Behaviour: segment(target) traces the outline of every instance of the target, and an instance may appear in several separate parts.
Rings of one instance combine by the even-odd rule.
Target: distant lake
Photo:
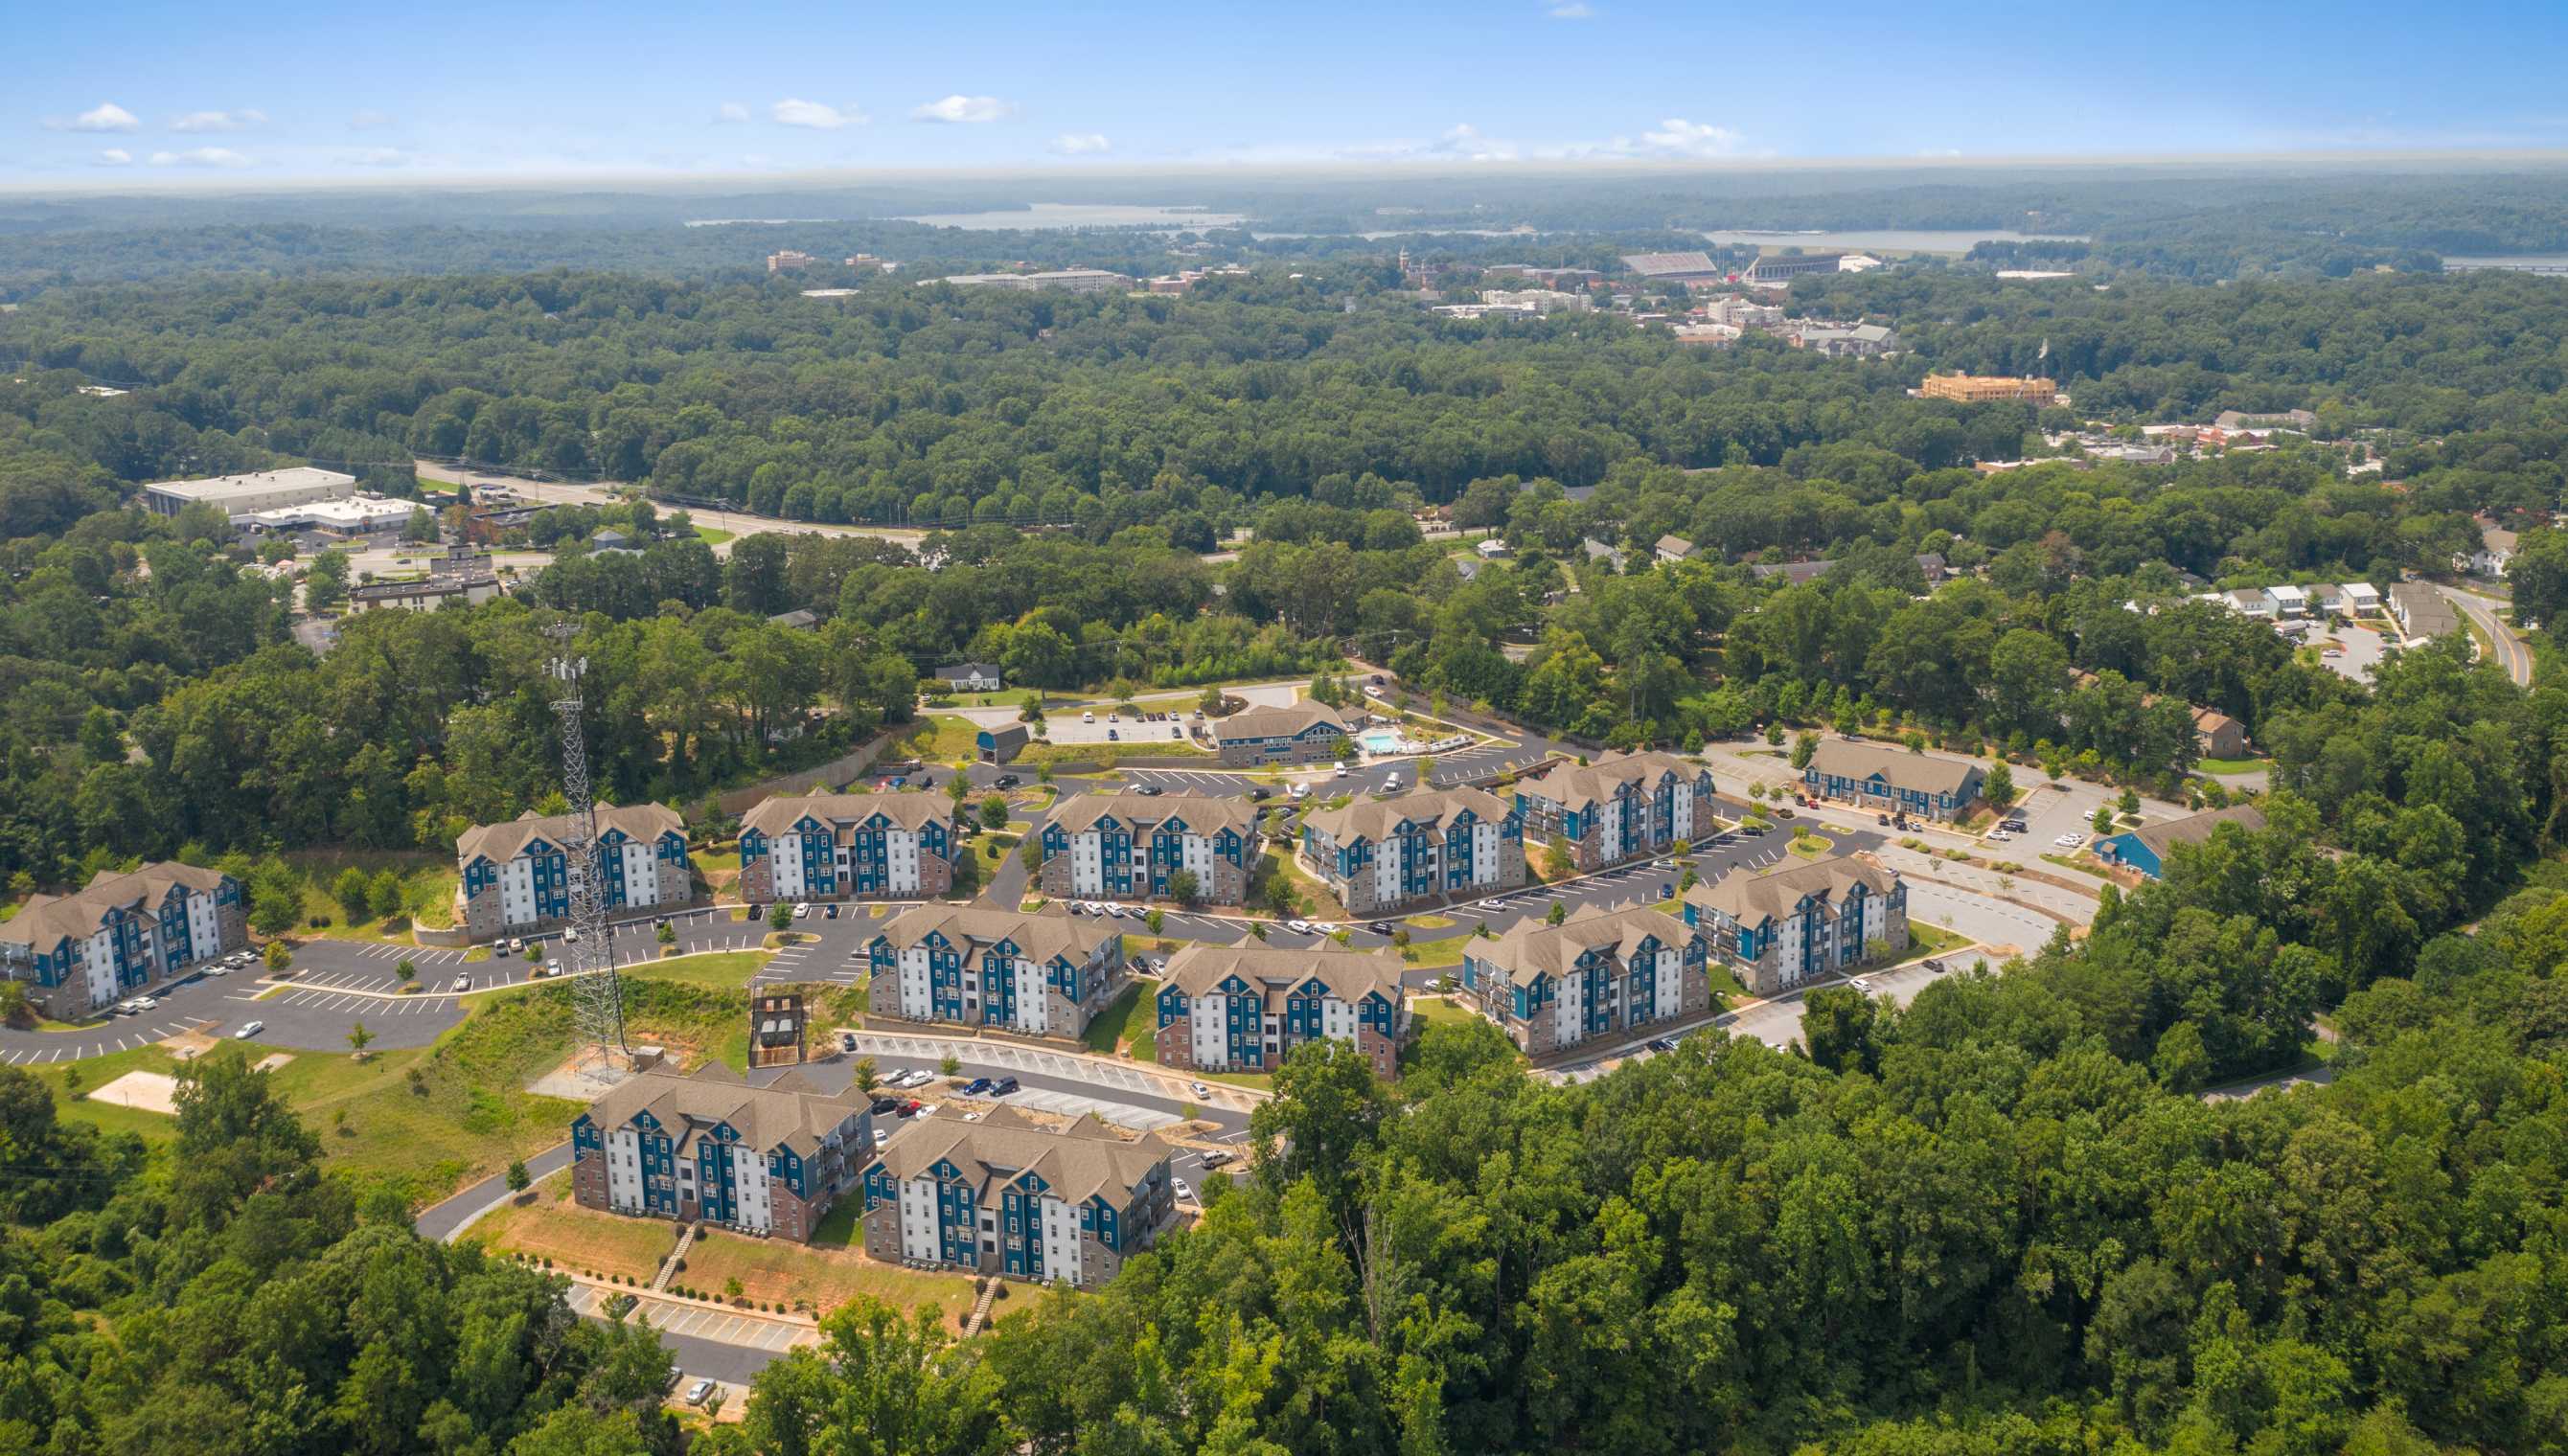
[[[2568,254],[2546,254],[2474,256],[2448,256],[2441,259],[2444,271],[2462,271],[2486,269],[2551,273],[2568,273]]]
[[[1192,207],[1138,205],[1035,203],[1026,209],[912,215],[896,219],[928,225],[973,230],[1035,230],[1122,227],[1162,227],[1191,230],[1234,227],[1246,219],[1240,214],[1212,212]]]
[[[1715,244],[1729,246],[1798,247],[1814,251],[1841,250],[1875,250],[1901,252],[1965,253],[1977,242],[2089,241],[2086,235],[2032,234],[2004,229],[1940,230],[1924,229],[1805,231],[1707,231],[1702,236]]]

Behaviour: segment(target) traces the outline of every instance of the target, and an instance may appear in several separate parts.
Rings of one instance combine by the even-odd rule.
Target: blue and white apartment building
[[[1473,897],[1521,887],[1527,880],[1523,813],[1488,792],[1468,788],[1415,793],[1388,799],[1361,797],[1339,808],[1307,813],[1298,852],[1302,864],[1326,883],[1352,916],[1371,917],[1409,905],[1449,897]]]
[[[573,827],[569,816],[539,816],[530,811],[514,820],[473,828],[458,838],[458,920],[475,942],[559,924],[570,916],[569,864],[565,845]],[[600,891],[610,916],[647,908],[681,906],[692,900],[693,879],[681,815],[657,802],[620,807],[601,802],[596,806],[597,862],[601,875]]]
[[[907,911],[888,922],[864,948],[872,979],[867,1003],[874,1016],[992,1027],[1037,1035],[1078,1037],[1111,997],[1123,959],[1123,937],[1112,921],[930,903]]]
[[[1835,856],[1766,874],[1735,872],[1688,889],[1680,902],[1685,922],[1706,936],[1718,960],[1733,971],[1746,989],[1759,996],[1773,996],[1813,980],[1844,974],[1869,960],[1868,949],[1878,946],[1884,959],[1896,958],[1910,943],[1905,884],[1894,870],[1853,858]]]
[[[1171,958],[1156,997],[1155,1056],[1160,1065],[1178,1069],[1271,1072],[1298,1046],[1314,1040],[1340,1040],[1358,1049],[1385,1079],[1396,1076],[1399,1049],[1408,1036],[1412,1019],[1402,989],[1403,962],[1397,952],[1267,948],[1253,943],[1237,946],[1190,945]]]
[[[1038,883],[1050,897],[1140,901],[1171,898],[1170,884],[1178,871],[1192,872],[1199,904],[1242,905],[1259,853],[1258,806],[1237,797],[1187,793],[1156,795],[1124,794],[1076,796],[1063,802],[1042,830]]]
[[[714,1223],[752,1234],[807,1242],[837,1198],[855,1189],[858,1171],[874,1156],[869,1101],[851,1086],[825,1095],[793,1070],[759,1088],[721,1061],[710,1061],[691,1076],[648,1067],[614,1087],[572,1121],[574,1198],[584,1207],[639,1217]]]
[[[1152,1131],[1127,1142],[1092,1114],[1059,1131],[1040,1127],[1014,1108],[1002,1106],[971,1122],[946,1109],[918,1117],[898,1131],[862,1178],[864,1252],[877,1261],[1095,1288],[1113,1279],[1126,1258],[1150,1246],[1176,1216],[1169,1144]]]
[[[740,893],[748,902],[943,897],[952,887],[954,857],[962,843],[961,824],[952,801],[942,792],[777,795],[763,800],[744,816],[739,841]]]
[[[1523,919],[1494,941],[1472,940],[1462,962],[1462,983],[1468,999],[1530,1057],[1563,1051],[1598,1038],[1626,1036],[1648,1026],[1685,1020],[1711,1013],[1706,938],[1677,918],[1647,907],[1608,911],[1592,907],[1555,926]]]
[[[162,861],[130,873],[102,872],[84,888],[67,896],[34,895],[0,929],[0,978],[26,984],[30,1004],[41,1014],[59,1020],[79,1020],[246,945],[246,889],[239,880],[215,870]]]
[[[1515,802],[1526,832],[1545,842],[1556,837],[1569,845],[1575,868],[1586,872],[1644,856],[1666,854],[1676,842],[1710,836],[1714,825],[1714,779],[1709,767],[1666,752],[1646,751],[1606,755],[1585,766],[1564,760],[1516,785]]]

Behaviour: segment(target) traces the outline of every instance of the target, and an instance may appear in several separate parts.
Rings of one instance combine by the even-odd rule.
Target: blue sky
[[[111,6],[16,5],[7,26],[10,81],[0,92],[0,185],[121,186],[322,178],[744,176],[825,170],[1107,168],[1213,164],[2085,156],[2568,147],[2568,3],[2233,3],[1928,5],[1851,0],[1795,8],[1592,0],[1128,4],[705,4],[703,0],[391,6],[123,0]]]

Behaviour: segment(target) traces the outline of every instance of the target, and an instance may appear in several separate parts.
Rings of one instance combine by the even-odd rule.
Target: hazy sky
[[[1061,166],[1463,159],[2024,156],[2568,146],[2568,1],[2308,4],[1877,3],[1740,7],[1639,0],[1221,4],[707,4],[704,0],[384,6],[345,3],[119,0],[119,4],[11,6],[0,92],[0,182],[85,185],[255,178],[780,172],[815,168]]]

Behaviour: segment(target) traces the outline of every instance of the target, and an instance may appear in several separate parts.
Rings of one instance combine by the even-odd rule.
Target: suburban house
[[[1031,738],[1029,728],[1022,723],[980,729],[975,736],[978,761],[995,764],[1011,762],[1024,750]]]
[[[937,668],[932,676],[950,690],[957,692],[994,692],[1001,690],[1003,679],[1002,669],[995,665],[975,663],[964,663]]]
[[[2205,758],[2234,759],[2246,757],[2250,746],[2245,728],[2229,716],[2207,708],[2195,708],[2192,715],[2199,754]]]
[[[1754,995],[1771,996],[1812,980],[1837,974],[1864,963],[1873,945],[1892,958],[1905,951],[1910,941],[1905,886],[1895,871],[1843,855],[1763,874],[1732,872],[1715,883],[1699,883],[1685,892],[1680,908],[1685,923],[1708,938],[1712,952]]]
[[[796,609],[791,611],[772,615],[767,619],[770,624],[801,631],[816,631],[819,621],[817,615],[806,609]]]
[[[2478,523],[2481,542],[2478,548],[2466,553],[2453,553],[2453,569],[2485,577],[2501,578],[2505,575],[2510,560],[2518,546],[2518,533],[2500,528],[2492,521],[2482,518]]]
[[[2274,608],[2274,615],[2284,619],[2306,618],[2310,613],[2312,603],[2309,592],[2303,588],[2291,585],[2278,585],[2264,589]]]
[[[2461,633],[2462,629],[2456,607],[2430,585],[2420,582],[2401,582],[2392,587],[2389,594],[2389,611],[2400,627],[2407,641],[2412,643]]]
[[[2254,618],[2271,619],[2277,616],[2278,608],[2274,599],[2264,589],[2242,588],[2223,594],[2231,607],[2239,613]]]
[[[883,793],[773,795],[744,814],[739,838],[740,894],[749,902],[940,897],[952,888],[954,858],[964,851],[957,809],[944,793]]]
[[[1654,548],[1655,560],[1665,564],[1674,564],[1693,559],[1698,551],[1697,545],[1684,538],[1670,534],[1658,538]]]
[[[2342,585],[2340,598],[2348,615],[2360,616],[2378,613],[2382,608],[2383,602],[2380,592],[2369,583],[2347,583]]]
[[[1469,897],[1522,886],[1527,878],[1522,813],[1486,791],[1463,789],[1419,792],[1391,799],[1360,797],[1341,808],[1313,810],[1306,815],[1298,853],[1302,864],[1326,883],[1352,916],[1371,917],[1402,906],[1446,897]]]
[[[1171,1145],[1152,1132],[1127,1141],[1092,1114],[1059,1131],[1043,1128],[1014,1108],[1000,1106],[973,1122],[945,1111],[916,1118],[893,1138],[863,1177],[863,1242],[866,1255],[878,1261],[1096,1288],[1113,1279],[1127,1257],[1148,1247],[1175,1217]]]
[[[1803,774],[1805,791],[1814,797],[1849,800],[1861,807],[1947,821],[1958,818],[1979,796],[1985,771],[1978,763],[1929,755],[1886,744],[1833,738],[1820,741]]]
[[[660,1067],[639,1071],[591,1104],[571,1124],[573,1191],[580,1206],[629,1215],[714,1224],[753,1234],[807,1242],[838,1197],[854,1188],[857,1172],[874,1154],[868,1099],[851,1086],[835,1095],[822,1094],[797,1071],[788,1071],[763,1087],[749,1086],[740,1072],[717,1060],[688,1076]]]
[[[1581,546],[1585,559],[1591,563],[1606,562],[1614,572],[1621,573],[1626,569],[1626,555],[1620,548],[1592,537],[1582,537]]]
[[[2255,806],[2242,804],[2200,813],[2099,838],[2092,847],[2098,858],[2133,870],[2153,880],[2162,876],[2175,844],[2204,844],[2221,823],[2239,823],[2248,831],[2262,830],[2266,822],[2263,813]]]
[[[539,816],[530,811],[514,820],[472,828],[457,839],[460,880],[457,892],[458,921],[476,942],[563,921],[571,915],[569,867],[565,847],[574,827],[571,815]],[[610,918],[623,911],[684,904],[692,898],[692,876],[682,818],[677,811],[655,802],[621,807],[599,801],[594,816],[598,892]]]
[[[1059,808],[1041,831],[1040,891],[1055,898],[1129,900],[1172,899],[1171,880],[1180,871],[1193,873],[1195,903],[1242,905],[1259,853],[1258,806],[1238,798],[1191,794],[1122,794],[1074,796]]]
[[[1238,946],[1191,945],[1171,958],[1156,997],[1155,1058],[1164,1068],[1270,1072],[1302,1043],[1323,1037],[1350,1042],[1371,1061],[1378,1076],[1396,1075],[1398,1051],[1411,1026],[1402,987],[1403,960],[1395,950],[1359,952],[1327,948],[1304,950],[1272,949],[1251,943]]]
[[[67,895],[32,895],[0,929],[0,978],[25,984],[32,1009],[56,1020],[78,1020],[208,961],[246,947],[246,890],[239,880],[218,871],[174,862],[156,862],[133,872],[100,872],[84,888]]]
[[[1221,760],[1230,767],[1334,760],[1352,728],[1336,708],[1306,700],[1291,705],[1250,708],[1217,723],[1212,732]]]
[[[1669,753],[1646,751],[1607,755],[1586,766],[1562,760],[1516,786],[1515,804],[1526,833],[1545,840],[1558,838],[1570,845],[1574,866],[1589,871],[1632,858],[1667,852],[1676,842],[1712,834],[1714,779],[1709,768]]]
[[[912,909],[892,919],[865,947],[872,977],[868,1005],[875,1016],[993,1027],[1040,1035],[1079,1036],[1110,997],[1123,962],[1123,936],[1109,921],[933,904]]]
[[[1590,906],[1555,927],[1533,919],[1521,920],[1495,941],[1469,941],[1462,964],[1464,994],[1527,1054],[1538,1056],[1641,1027],[1706,1015],[1711,1011],[1706,940],[1676,918],[1649,907],[1609,911]]]

